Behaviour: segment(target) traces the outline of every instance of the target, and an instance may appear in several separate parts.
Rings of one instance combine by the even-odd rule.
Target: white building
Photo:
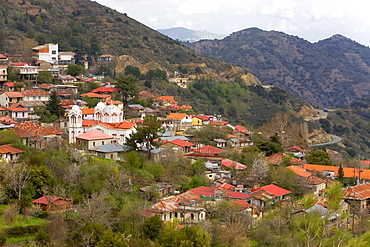
[[[38,60],[44,61],[52,63],[57,63],[58,59],[58,44],[49,43],[49,44],[42,45],[32,48],[33,54],[33,55],[37,57]]]
[[[88,131],[95,129],[100,131],[116,139],[118,144],[123,144],[126,142],[126,138],[130,136],[135,130],[136,123],[123,120],[123,111],[116,106],[108,103],[99,102],[94,109],[94,115],[93,120],[89,119],[83,119],[83,115],[82,111],[79,106],[75,105],[72,108],[68,113],[69,121],[68,131],[69,135],[69,143],[76,143],[76,137]]]

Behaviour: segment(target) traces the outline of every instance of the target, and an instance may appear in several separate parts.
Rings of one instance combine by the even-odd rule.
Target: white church
[[[69,138],[69,143],[76,143],[76,137],[84,133],[95,129],[100,131],[116,139],[118,144],[124,144],[126,140],[132,133],[136,131],[135,128],[136,123],[127,121],[123,119],[123,111],[117,106],[108,101],[109,102],[99,102],[94,109],[94,114],[92,119],[83,119],[83,115],[81,110],[78,105],[74,105],[68,114],[69,122],[68,128]]]

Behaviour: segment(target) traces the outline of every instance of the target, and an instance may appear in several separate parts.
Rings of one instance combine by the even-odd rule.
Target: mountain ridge
[[[342,35],[338,34],[318,42],[312,43],[299,37],[276,31],[265,31],[258,28],[249,28],[233,33],[221,40],[204,40],[192,43],[184,43],[188,46],[205,55],[228,62],[241,67],[254,74],[265,84],[274,84],[308,101],[315,106],[326,107],[338,107],[347,105],[351,102],[368,94],[370,90],[370,49]]]

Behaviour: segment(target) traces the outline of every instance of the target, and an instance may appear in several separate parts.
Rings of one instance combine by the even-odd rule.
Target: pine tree
[[[63,110],[61,107],[61,102],[60,98],[54,90],[50,96],[49,100],[46,105],[46,109],[53,115],[60,117],[62,115],[63,111]]]

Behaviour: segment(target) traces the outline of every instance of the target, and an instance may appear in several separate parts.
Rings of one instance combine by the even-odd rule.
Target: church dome
[[[74,105],[71,110],[70,109],[69,115],[75,115],[82,114],[82,112],[79,106],[78,105]]]
[[[105,107],[102,111],[104,113],[108,113],[110,115],[114,114],[115,112],[118,116],[121,112],[120,108],[114,105],[109,105]]]
[[[104,111],[102,110],[106,107],[104,103],[103,102],[99,102],[95,107],[95,111],[99,110],[102,111]]]

